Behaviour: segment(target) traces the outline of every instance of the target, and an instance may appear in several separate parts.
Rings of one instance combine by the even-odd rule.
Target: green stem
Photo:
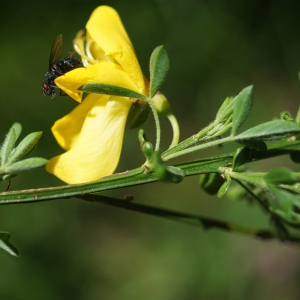
[[[233,140],[231,136],[221,139],[219,139],[209,142],[192,147],[167,155],[165,155],[165,152],[162,156],[163,161],[167,161],[176,157],[177,157],[190,153],[203,149],[222,144],[229,142]]]
[[[241,233],[263,238],[265,239],[276,238],[276,236],[269,230],[263,230],[240,225],[230,223],[225,221],[217,220],[201,216],[189,214],[184,213],[145,205],[129,202],[125,200],[121,200],[98,195],[85,194],[87,195],[77,196],[77,198],[92,202],[95,202],[122,208],[128,210],[156,216],[187,224],[196,226],[201,227],[204,229],[218,228],[219,229],[231,232]],[[295,241],[299,242],[300,240],[296,239]]]
[[[253,198],[257,200],[257,201],[263,209],[265,212],[270,213],[269,207],[267,203],[266,203],[262,200],[254,193],[244,184],[240,181],[239,180],[235,180],[236,182],[246,190],[248,194],[250,194]]]
[[[267,186],[265,181],[263,178],[264,175],[266,175],[266,172],[255,172],[251,173],[239,172],[227,171],[226,169],[228,168],[224,168],[224,172],[230,176],[232,178],[238,181],[244,181],[256,186],[262,189],[267,189]]]
[[[175,146],[171,148],[171,147],[163,153],[162,154],[162,159],[165,160],[164,158],[168,156],[178,152],[179,151],[189,147],[193,145],[198,142],[201,138],[205,136],[207,132],[211,130],[215,125],[215,123],[212,123],[206,127],[198,133],[183,141]]]
[[[153,173],[146,173],[144,168],[141,167],[136,169],[122,173],[120,173],[105,177],[97,181],[82,184],[70,185],[66,185],[55,187],[33,189],[21,190],[0,193],[0,205],[9,204],[32,203],[36,203],[42,201],[49,201],[67,198],[88,193],[94,193],[114,189],[160,181],[159,177]],[[187,162],[175,166],[184,172],[186,176],[190,176],[207,173],[220,173],[220,167],[224,167],[231,163],[234,153],[234,151],[226,154],[214,156]],[[292,153],[296,150],[299,149],[300,141],[295,141],[293,142],[287,141],[276,146],[276,144],[271,144],[268,148],[268,152],[264,153],[257,151],[252,153],[252,161],[262,160],[271,157]],[[280,149],[276,148],[280,146]]]
[[[160,149],[161,135],[161,130],[160,123],[157,111],[151,98],[148,98],[147,100],[152,111],[154,117],[156,129],[156,138],[155,151],[158,151]]]

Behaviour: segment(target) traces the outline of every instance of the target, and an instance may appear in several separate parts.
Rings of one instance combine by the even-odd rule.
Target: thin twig
[[[184,213],[145,205],[129,202],[123,200],[97,195],[92,194],[88,194],[75,197],[87,201],[100,203],[108,205],[122,208],[128,210],[156,216],[187,224],[197,226],[206,229],[216,228],[230,232],[242,233],[262,238],[267,239],[277,238],[277,236],[268,229],[258,229],[250,227],[235,224],[224,221],[214,219],[201,216]],[[290,237],[290,241],[296,242],[300,242],[300,239],[296,237]]]

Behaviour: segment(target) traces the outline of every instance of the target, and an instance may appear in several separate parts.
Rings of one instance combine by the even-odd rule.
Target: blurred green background
[[[23,136],[33,131],[45,131],[34,155],[49,158],[62,152],[52,136],[50,128],[54,122],[75,107],[76,103],[68,97],[45,98],[42,94],[41,85],[47,68],[50,49],[54,38],[61,32],[64,37],[64,54],[70,51],[75,33],[84,27],[93,9],[102,4],[110,5],[117,9],[130,36],[144,71],[147,77],[149,56],[157,45],[163,44],[169,53],[171,68],[162,92],[167,96],[180,123],[183,139],[192,135],[212,120],[218,107],[227,95],[235,95],[248,84],[254,84],[254,105],[250,116],[243,128],[269,120],[285,109],[295,114],[300,102],[300,86],[297,74],[300,69],[300,2],[266,1],[213,1],[179,0],[108,1],[104,3],[96,1],[19,1],[11,0],[1,5],[0,81],[1,95],[0,107],[1,117],[0,135],[2,139],[12,123],[17,121],[23,124]],[[273,241],[267,242],[245,236],[230,234],[214,230],[206,232],[200,229],[110,207],[69,199],[26,205],[2,206],[0,212],[0,229],[11,232],[13,242],[21,252],[21,257],[16,259],[0,251],[0,299],[86,299],[162,299],[299,299],[300,259],[299,246]],[[137,202],[190,212],[254,226],[268,226],[266,216],[257,208],[238,201],[229,201],[204,194],[197,185],[198,178],[186,178],[180,185],[160,183],[107,192],[106,195],[117,197],[132,194]],[[11,189],[34,188],[63,184],[41,168],[30,173],[23,173],[13,180]],[[137,140],[137,131],[126,132],[124,149],[118,171],[132,169],[144,163]],[[283,164],[298,170],[286,158],[253,164],[253,169],[263,171]],[[166,148],[171,138],[169,124],[163,119],[163,139]],[[154,125],[151,117],[143,127],[151,138],[154,134]],[[213,154],[206,151],[191,155],[188,159]]]

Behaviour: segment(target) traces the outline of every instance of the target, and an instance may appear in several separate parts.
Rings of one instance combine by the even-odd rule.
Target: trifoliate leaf
[[[92,83],[88,83],[78,88],[78,90],[89,93],[99,94],[108,95],[120,96],[124,97],[142,99],[147,99],[147,97],[132,90],[125,88],[108,84]]]
[[[16,161],[25,156],[32,151],[35,147],[42,134],[42,132],[35,132],[26,136],[19,144],[15,149],[12,154],[9,158],[8,163],[12,163]]]
[[[259,125],[249,129],[239,135],[235,136],[235,140],[261,140],[268,141],[281,139],[289,137],[300,133],[300,126],[296,122],[292,121],[277,120],[273,120]]]
[[[158,91],[165,79],[169,69],[169,60],[168,55],[166,51],[162,45],[157,47],[156,47],[152,53],[150,59],[150,98],[153,98]]]
[[[235,136],[238,129],[244,122],[249,114],[252,105],[253,91],[253,87],[252,85],[248,87],[247,87],[240,92],[234,99],[233,119],[232,120],[232,133],[231,131],[232,136]]]
[[[49,161],[43,158],[28,158],[14,163],[5,168],[5,173],[11,174],[18,173],[22,171],[27,170],[45,165],[45,164]]]

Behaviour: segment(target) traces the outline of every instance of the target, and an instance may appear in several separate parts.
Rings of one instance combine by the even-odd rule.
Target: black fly
[[[70,57],[73,56],[70,54],[65,58],[61,60],[62,52],[62,33],[55,38],[55,39],[52,45],[49,61],[49,67],[47,72],[45,76],[44,82],[42,86],[44,96],[45,95],[49,95],[52,99],[55,95],[55,89],[60,89],[56,85],[54,81],[56,78],[72,70],[81,66],[81,62],[79,59]],[[61,89],[60,92],[61,95]]]

